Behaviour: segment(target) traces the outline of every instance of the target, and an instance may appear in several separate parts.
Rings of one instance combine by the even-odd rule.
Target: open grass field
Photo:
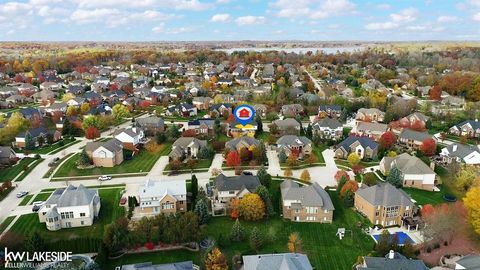
[[[77,162],[79,158],[79,154],[76,154],[65,162],[56,172],[53,177],[59,177],[80,176],[113,174],[132,173],[149,172],[152,168],[161,155],[165,155],[170,152],[171,148],[171,144],[164,144],[160,150],[154,153],[149,153],[146,149],[142,149],[139,154],[135,156],[130,160],[124,160],[121,164],[114,167],[100,167],[88,169],[77,169]]]
[[[121,197],[121,193],[122,189],[115,188],[111,189],[102,189],[98,191],[101,198],[101,206],[99,218],[92,226],[75,228],[63,229],[53,232],[47,230],[45,224],[39,222],[37,213],[24,215],[19,218],[15,224],[11,227],[11,231],[23,235],[27,235],[36,230],[50,242],[53,242],[61,240],[73,240],[80,237],[86,237],[100,240],[103,236],[104,227],[124,214],[124,208],[119,206],[119,201]]]
[[[47,192],[45,193],[39,193],[36,195],[35,196],[33,200],[32,199],[32,203],[38,201],[46,201],[50,196],[52,192]]]
[[[15,218],[15,216],[10,216],[6,218],[0,225],[0,234],[3,233],[4,230],[12,223]]]
[[[28,194],[30,195],[25,196],[19,204],[19,206],[23,206],[27,205],[29,201],[33,198],[34,195],[32,194]]]
[[[352,209],[345,209],[334,192],[330,192],[335,207],[334,220],[333,224],[305,223],[297,223],[284,220],[279,216],[266,220],[254,222],[240,221],[248,235],[255,226],[261,230],[268,239],[267,235],[273,235],[275,239],[271,239],[265,243],[259,253],[288,252],[287,244],[289,235],[293,232],[298,232],[303,240],[303,252],[307,254],[315,269],[325,269],[350,270],[358,256],[368,254],[373,248],[373,240],[362,232],[357,226],[358,222],[368,223]],[[215,217],[210,220],[205,232],[209,237],[214,238],[227,257],[227,261],[231,263],[232,256],[239,254],[243,255],[256,254],[251,249],[247,240],[240,242],[232,242],[228,240],[234,221],[227,217]],[[121,265],[149,261],[156,263],[169,263],[179,261],[190,260],[199,265],[203,265],[203,252],[169,251],[144,254],[126,255],[119,259],[110,261],[109,270]],[[279,203],[279,181],[274,181],[271,189],[273,203],[278,213]],[[340,226],[352,231],[352,235],[348,234],[343,240],[339,240],[335,235]]]

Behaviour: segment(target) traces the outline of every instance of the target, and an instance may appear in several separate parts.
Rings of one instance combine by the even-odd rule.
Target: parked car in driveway
[[[21,198],[29,194],[29,192],[25,191],[23,191],[16,194],[17,199],[18,198]]]
[[[112,178],[111,176],[107,175],[103,175],[98,178],[99,181],[104,181],[111,180]]]
[[[39,210],[45,203],[44,201],[35,201],[37,202],[33,202],[33,204],[32,211],[34,212],[38,212]]]

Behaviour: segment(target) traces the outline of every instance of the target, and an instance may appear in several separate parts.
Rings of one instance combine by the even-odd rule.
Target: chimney
[[[394,259],[395,255],[395,252],[392,250],[390,250],[388,255],[388,259]]]
[[[454,152],[457,151],[457,144],[454,144],[452,148],[453,153]]]

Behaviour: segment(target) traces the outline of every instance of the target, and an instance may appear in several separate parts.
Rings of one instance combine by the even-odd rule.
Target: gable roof
[[[122,150],[123,149],[123,145],[122,142],[115,138],[113,138],[109,140],[104,142],[88,142],[85,147],[86,151],[90,151],[92,152],[96,150],[100,147],[103,147],[110,151],[114,153]]]
[[[260,145],[260,141],[252,137],[247,136],[243,136],[231,140],[227,142],[226,141],[225,147],[229,149],[237,149],[238,144],[239,145],[241,145],[244,147],[256,146],[256,147]]]
[[[337,145],[337,149],[338,148],[342,147],[346,149],[350,149],[350,147],[353,143],[358,142],[359,142],[361,146],[365,148],[369,147],[372,149],[377,149],[379,144],[367,137],[361,137],[349,136],[343,141]]]
[[[463,159],[467,156],[471,154],[473,152],[479,152],[480,154],[480,150],[479,148],[475,146],[462,144],[458,143],[453,143],[445,147],[448,151],[448,155],[451,157],[457,157],[461,159]]]
[[[281,190],[282,200],[295,200],[304,207],[307,206],[313,206],[320,207],[325,210],[333,210],[335,209],[332,202],[330,197],[326,191],[317,183],[307,186],[300,187],[299,184],[291,180],[286,180],[281,183]]]
[[[200,148],[202,147],[206,147],[207,145],[207,144],[206,140],[200,140],[196,138],[192,137],[180,137],[174,142],[172,146],[175,148],[177,147],[184,148],[188,147],[191,143],[192,145]]]
[[[241,190],[246,189],[250,191],[250,192],[254,192],[258,186],[262,185],[261,184],[257,176],[240,174],[242,175],[228,177],[223,174],[219,174],[215,179],[214,182],[215,187],[220,191]]]
[[[409,195],[402,190],[395,187],[389,183],[383,182],[376,185],[357,190],[356,194],[364,199],[371,204],[375,206],[408,206],[413,207],[414,205]]]
[[[174,196],[183,195],[187,195],[185,180],[167,180],[155,181],[148,179],[144,185],[139,186],[139,197],[142,198],[155,197],[159,197],[163,196],[167,194]]]
[[[403,153],[395,157],[385,157],[385,166],[390,167],[394,166],[398,168],[402,173],[407,174],[436,174],[432,169],[416,156],[412,156],[407,153]]]
[[[77,187],[70,185],[66,188],[60,188],[55,190],[52,194],[47,200],[45,204],[50,205],[54,204],[58,207],[62,207],[79,206],[88,205],[94,200],[96,200],[95,197],[98,197],[98,191],[93,189],[89,189],[81,184]]]
[[[316,129],[320,129],[320,127],[327,127],[331,129],[336,129],[343,126],[340,122],[339,120],[332,118],[324,118],[319,121],[313,124],[312,128]]]
[[[159,127],[164,125],[164,119],[161,118],[156,116],[149,116],[151,117],[139,118],[135,119],[136,126],[137,125],[143,127],[149,127],[154,126]]]
[[[471,255],[467,255],[456,261],[457,264],[465,268],[462,269],[471,270],[480,269],[480,255],[472,254]]]
[[[407,129],[403,129],[399,136],[400,139],[409,139],[417,141],[423,141],[426,139],[432,138],[432,136],[426,132],[421,132],[406,128]]]
[[[281,137],[276,142],[279,147],[284,146],[301,146],[311,144],[312,142],[311,140],[304,136],[289,135],[285,135]]]
[[[310,263],[307,256],[303,254],[291,253],[284,253],[282,254],[273,254],[253,255],[243,256],[244,266],[244,270],[296,270],[312,270],[313,268]]]
[[[365,267],[360,266],[357,270],[427,270],[429,269],[422,260],[417,260],[409,259],[397,252],[395,252],[393,258],[388,258],[389,254],[384,257],[364,257]]]
[[[123,265],[120,270],[194,270],[192,261],[185,261],[183,262],[179,262],[167,264],[163,264],[153,265],[152,262],[138,263],[137,264]]]
[[[332,111],[341,112],[342,110],[342,106],[338,105],[320,105],[318,110],[319,112],[324,111]]]
[[[279,120],[281,119],[273,121],[274,124],[278,127],[282,129],[283,128],[288,128],[295,127],[293,128],[300,127],[301,127],[301,124],[296,120],[292,118],[285,118],[287,119]]]
[[[454,126],[457,127],[459,129],[463,126],[467,124],[470,124],[471,125],[473,129],[480,129],[480,121],[476,120],[466,120]]]

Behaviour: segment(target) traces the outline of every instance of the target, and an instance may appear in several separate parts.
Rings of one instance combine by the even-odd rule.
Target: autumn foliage
[[[436,142],[435,140],[431,138],[428,138],[424,140],[420,146],[420,151],[426,156],[433,156],[436,152]]]
[[[391,149],[395,143],[396,141],[396,136],[392,131],[388,131],[384,133],[380,136],[379,142],[382,149]]]
[[[85,137],[92,140],[100,137],[100,133],[98,129],[92,126],[91,126],[89,127],[88,127],[85,133]]]
[[[358,182],[357,182],[353,180],[348,180],[343,186],[340,191],[340,195],[343,197],[348,191],[351,191],[353,193],[357,191],[359,187],[358,186]]]
[[[262,219],[265,215],[265,205],[263,201],[259,195],[254,193],[251,193],[246,195],[241,199],[238,207],[239,215],[246,220],[257,220]]]
[[[234,167],[239,166],[241,163],[241,161],[239,153],[236,151],[230,151],[227,155],[226,160],[227,166]]]

